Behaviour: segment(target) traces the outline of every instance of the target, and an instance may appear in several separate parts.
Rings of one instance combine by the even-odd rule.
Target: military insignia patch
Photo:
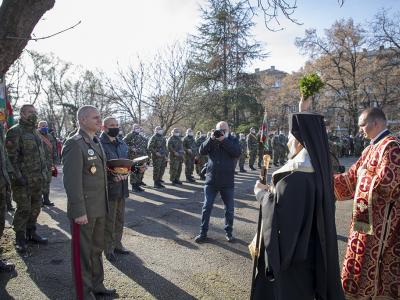
[[[95,165],[93,164],[90,168],[89,170],[92,175],[94,175],[95,174],[97,170]]]
[[[92,149],[88,149],[88,155],[93,156],[94,154],[94,150]]]

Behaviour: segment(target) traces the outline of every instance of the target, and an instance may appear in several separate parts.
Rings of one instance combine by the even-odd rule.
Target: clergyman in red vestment
[[[386,117],[380,108],[370,108],[363,111],[359,118],[358,124],[365,137],[371,139],[371,143],[363,152],[359,159],[346,173],[335,175],[334,180],[335,196],[337,200],[354,200],[352,220],[342,272],[342,285],[347,299],[371,299],[375,300],[400,299],[400,141],[390,133],[386,126]]]

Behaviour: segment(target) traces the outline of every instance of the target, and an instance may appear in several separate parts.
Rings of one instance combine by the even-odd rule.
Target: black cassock
[[[301,113],[292,115],[291,132],[307,151],[313,170],[300,167],[285,171],[285,167],[273,175],[274,192],[269,194],[264,191],[257,194],[257,199],[262,202],[262,218],[263,222],[261,248],[256,277],[254,299],[277,300],[306,300],[310,299],[339,300],[344,299],[340,281],[337,243],[331,169],[325,128],[322,116],[314,114]]]

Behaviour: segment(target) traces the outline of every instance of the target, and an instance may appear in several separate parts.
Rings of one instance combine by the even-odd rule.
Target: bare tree
[[[190,70],[188,62],[189,54],[185,45],[176,43],[171,46],[163,53],[157,55],[151,67],[150,86],[150,91],[148,103],[151,113],[155,116],[158,121],[159,125],[167,131],[173,126],[185,118],[192,98],[192,89],[189,83]]]
[[[371,33],[371,37],[370,42],[372,47],[377,48],[381,46],[385,46],[387,48],[392,48],[398,54],[400,54],[400,13],[398,12],[391,16],[387,10],[381,9],[375,16],[372,22],[370,22]]]
[[[357,128],[357,122],[359,111],[365,105],[362,90],[366,80],[365,67],[368,62],[367,56],[363,50],[367,46],[365,30],[359,25],[354,24],[353,19],[336,21],[329,29],[325,30],[325,37],[318,36],[315,29],[306,30],[305,37],[296,39],[296,45],[301,49],[303,53],[308,54],[314,61],[313,65],[317,72],[321,74],[326,85],[334,94],[336,103],[340,105],[339,107],[347,112],[349,122],[348,127],[355,135]]]
[[[109,78],[104,79],[106,80],[108,90],[106,95],[114,104],[117,112],[128,115],[133,122],[136,123],[141,124],[143,120],[143,115],[146,103],[145,96],[145,87],[147,79],[146,66],[144,62],[138,57],[136,66],[129,64],[125,70],[118,64],[117,78],[113,80]]]
[[[52,8],[55,4],[55,0],[38,0],[34,1],[28,0],[3,0],[0,9],[0,41],[0,74],[5,74],[9,68],[20,55],[30,39],[30,36],[34,28],[45,12]]]
[[[9,69],[6,75],[7,94],[9,98],[12,107],[19,105],[19,100],[24,98],[26,96],[24,86],[24,82],[26,82],[26,77],[27,75],[25,65],[25,57],[20,56]]]

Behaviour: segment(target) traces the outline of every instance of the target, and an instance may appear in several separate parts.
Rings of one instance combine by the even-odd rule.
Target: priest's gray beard
[[[292,159],[297,154],[296,151],[295,141],[296,141],[295,137],[290,133],[289,135],[288,148],[289,148],[288,159]]]

